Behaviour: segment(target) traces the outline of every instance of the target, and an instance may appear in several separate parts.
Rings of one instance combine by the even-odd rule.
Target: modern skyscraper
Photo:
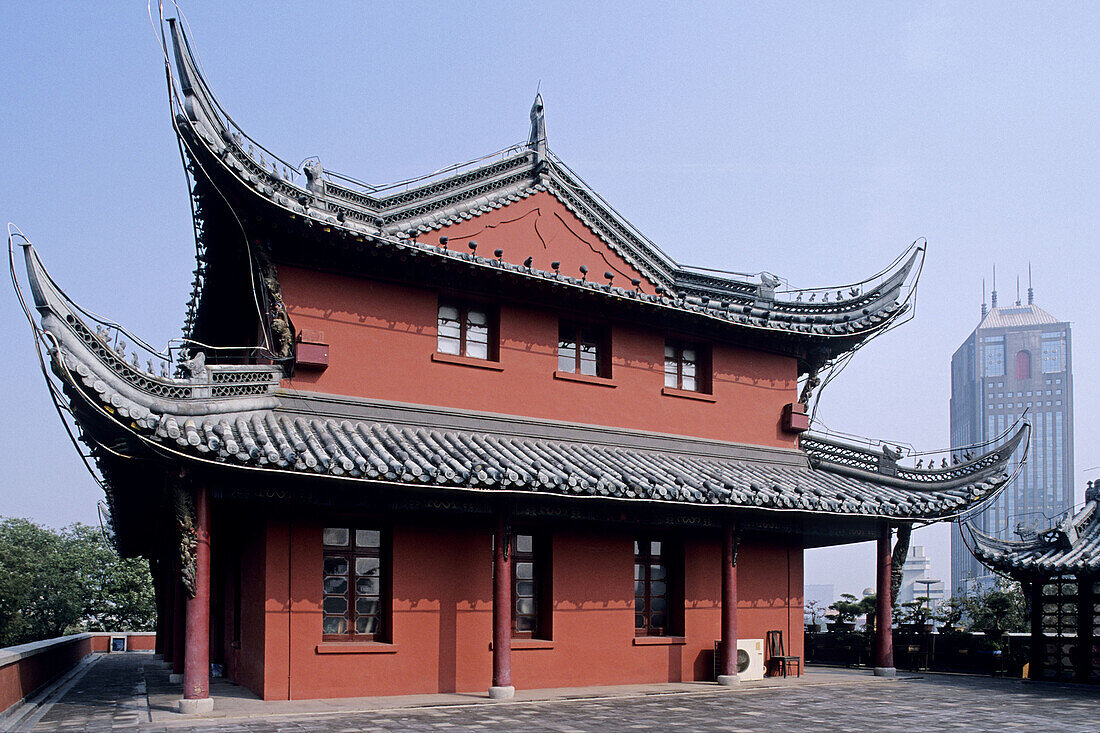
[[[950,419],[952,450],[961,453],[971,445],[995,438],[1026,412],[1033,429],[1027,462],[1014,482],[997,500],[971,520],[978,530],[1013,540],[1019,523],[1044,531],[1053,519],[1073,506],[1073,400],[1070,323],[1058,320],[1034,304],[1034,294],[1029,282],[1026,306],[1018,298],[1014,306],[998,307],[995,287],[989,309],[983,301],[981,322],[952,357]],[[951,591],[975,582],[991,586],[994,576],[972,556],[956,525],[952,529],[951,556]]]

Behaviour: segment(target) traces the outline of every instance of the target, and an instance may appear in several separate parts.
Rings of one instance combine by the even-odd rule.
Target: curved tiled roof
[[[546,149],[544,138],[538,138],[541,104],[533,110],[532,141],[505,151],[501,157],[393,192],[354,184],[317,166],[306,166],[302,174],[285,163],[279,172],[280,160],[243,135],[219,105],[203,79],[181,28],[170,21],[180,91],[174,124],[195,169],[228,178],[242,191],[285,216],[353,240],[357,246],[401,251],[401,256],[416,256],[415,262],[446,262],[457,267],[492,267],[503,277],[551,280],[564,288],[600,291],[615,299],[629,299],[746,328],[768,331],[794,340],[816,338],[824,341],[828,359],[886,328],[906,310],[923,259],[924,247],[914,244],[891,268],[857,285],[798,291],[776,291],[778,281],[763,277],[760,283],[680,267],[638,232]],[[595,282],[529,266],[522,266],[421,241],[417,236],[487,213],[543,191],[555,197],[617,254],[654,284],[657,293],[642,292],[635,283]],[[201,281],[197,278],[188,323],[190,329],[201,293]]]
[[[537,422],[513,417],[510,429],[495,419],[469,421],[466,427],[427,427],[390,418],[367,419],[349,408],[320,409],[317,396],[278,389],[278,367],[189,364],[189,378],[158,377],[132,363],[83,320],[81,311],[54,285],[29,244],[24,251],[30,283],[55,371],[71,400],[83,403],[73,414],[93,413],[154,451],[184,460],[296,474],[457,490],[523,492],[880,517],[915,520],[945,518],[993,497],[1009,480],[1004,468],[1027,431],[1024,426],[1004,445],[967,463],[936,470],[902,469],[891,455],[820,437],[806,438],[803,451],[757,448],[671,435],[658,444],[645,434],[625,432],[617,443],[586,439],[558,426],[541,424],[538,431],[523,428]]]
[[[1089,482],[1084,507],[1072,517],[1068,517],[1053,529],[1018,540],[1004,540],[989,536],[968,525],[976,557],[990,568],[1004,572],[1033,574],[1043,576],[1100,572],[1100,486]]]

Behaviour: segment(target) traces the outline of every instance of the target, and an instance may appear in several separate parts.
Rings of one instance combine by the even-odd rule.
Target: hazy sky
[[[375,183],[408,178],[527,139],[530,101],[541,83],[551,148],[663,249],[679,262],[751,272],[770,270],[798,286],[844,284],[875,273],[918,236],[930,242],[914,321],[864,348],[822,398],[819,416],[833,429],[909,442],[923,450],[948,446],[949,357],[978,322],[983,279],[997,262],[1001,305],[1015,300],[1015,275],[1032,263],[1037,305],[1073,323],[1078,497],[1085,479],[1100,477],[1100,450],[1091,426],[1100,406],[1096,307],[1100,268],[1095,257],[1100,189],[1099,7],[1093,3],[633,3],[618,3],[208,3],[186,3],[195,50],[221,103],[249,134],[292,163],[317,154],[326,167]],[[195,263],[185,180],[169,117],[160,48],[141,2],[48,3],[0,2],[0,213],[31,237],[56,279],[84,306],[117,320],[156,345],[178,335]],[[3,341],[0,443],[6,456],[0,514],[26,516],[51,525],[95,521],[100,490],[86,474],[49,401],[21,312],[11,292],[0,299]],[[835,583],[838,592],[873,585],[873,550],[861,545],[808,553],[806,583]],[[947,527],[920,530],[939,578],[948,575]]]

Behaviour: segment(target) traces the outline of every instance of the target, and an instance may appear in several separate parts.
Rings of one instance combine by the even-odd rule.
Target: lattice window
[[[322,630],[324,640],[368,641],[383,639],[388,632],[386,608],[388,577],[385,563],[384,532],[378,529],[336,527],[323,529],[323,575]]]
[[[1074,576],[1053,577],[1043,584],[1041,594],[1041,625],[1043,637],[1043,652],[1042,656],[1043,676],[1049,679],[1074,679],[1076,672],[1078,617],[1078,583]]]

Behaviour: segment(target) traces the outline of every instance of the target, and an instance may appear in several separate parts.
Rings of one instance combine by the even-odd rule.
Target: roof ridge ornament
[[[528,143],[528,147],[536,153],[536,164],[543,162],[547,156],[547,140],[545,120],[544,105],[541,93],[537,92],[530,111],[531,128]]]

